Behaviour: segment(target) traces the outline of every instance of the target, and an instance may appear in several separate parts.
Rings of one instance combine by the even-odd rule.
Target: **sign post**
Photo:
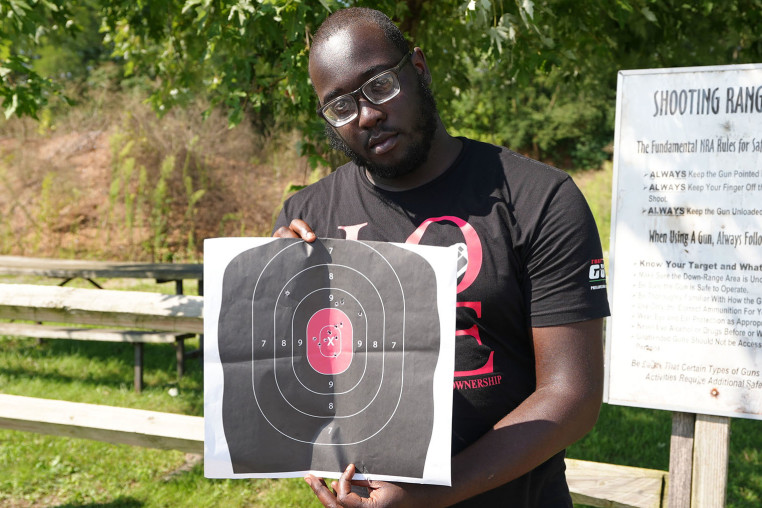
[[[695,420],[696,415],[691,413],[674,412],[672,419],[672,429],[670,445],[669,483],[668,492],[668,505],[672,508],[690,508],[692,471],[693,465],[693,451]]]
[[[723,506],[727,463],[727,439],[730,417],[762,419],[762,129],[762,65],[731,66],[621,71],[618,78],[611,247],[611,279],[612,323],[607,328],[607,367],[605,400],[609,403],[674,411],[670,474],[670,506]],[[719,456],[724,464],[719,470],[704,469]],[[690,504],[683,504],[687,484],[692,492]],[[690,473],[680,467],[691,457]]]

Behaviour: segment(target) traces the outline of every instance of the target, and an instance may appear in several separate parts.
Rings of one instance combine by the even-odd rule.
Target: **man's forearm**
[[[546,396],[536,391],[525,403],[503,419],[477,441],[452,459],[452,486],[442,505],[446,506],[500,486],[519,477],[535,468],[589,432],[596,420],[601,400],[599,395],[580,400],[575,398],[573,406],[563,410],[562,414],[557,413],[558,403],[570,402],[559,391],[549,396],[554,400],[541,401]]]
[[[514,410],[498,422],[482,437],[452,459],[452,487],[442,491],[441,505],[451,504],[505,484],[530,471],[589,432],[597,420],[602,399],[603,373],[602,324],[600,319],[567,326],[533,330],[537,371],[537,390]]]

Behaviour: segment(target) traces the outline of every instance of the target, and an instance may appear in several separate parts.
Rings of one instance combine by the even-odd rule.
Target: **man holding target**
[[[311,243],[318,237],[456,246],[461,254],[458,292],[453,417],[452,487],[368,481],[369,497],[361,497],[351,489],[354,466],[350,464],[331,491],[321,479],[309,475],[305,478],[325,506],[539,506],[572,506],[564,473],[564,448],[586,434],[596,421],[602,397],[603,375],[602,318],[608,315],[601,247],[593,218],[581,194],[567,174],[503,148],[447,134],[429,87],[432,78],[422,49],[410,47],[398,28],[382,12],[354,7],[333,13],[315,34],[310,53],[309,71],[331,143],[353,160],[286,201],[275,226],[274,237],[297,237]]]

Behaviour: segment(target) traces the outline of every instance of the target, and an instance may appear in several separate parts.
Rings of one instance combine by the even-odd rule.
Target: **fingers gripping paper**
[[[454,354],[456,254],[452,249],[342,240],[319,240],[312,244],[290,239],[217,239],[205,241],[205,474],[209,477],[296,477],[308,472],[336,478],[350,462],[355,464],[362,477],[449,485],[452,384]]]

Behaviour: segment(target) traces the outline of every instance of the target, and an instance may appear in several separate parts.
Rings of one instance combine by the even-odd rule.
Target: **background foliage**
[[[141,84],[151,105],[160,115],[201,95],[208,103],[207,114],[218,108],[224,111],[231,127],[245,120],[265,134],[297,128],[303,133],[300,149],[314,164],[325,162],[321,123],[313,113],[315,102],[306,69],[310,37],[329,12],[348,5],[373,6],[389,14],[417,46],[424,48],[435,78],[435,91],[446,122],[454,132],[492,141],[560,164],[594,166],[607,156],[605,149],[612,138],[617,71],[623,69],[762,62],[762,42],[757,28],[762,25],[762,0],[697,1],[667,0],[437,0],[109,0],[0,0],[0,89],[5,115],[39,115],[65,87],[68,98],[81,98],[95,83],[118,87]]]

